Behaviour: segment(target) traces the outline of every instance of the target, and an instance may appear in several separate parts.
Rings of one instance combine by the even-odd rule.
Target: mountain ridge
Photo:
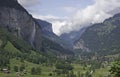
[[[120,13],[117,14],[110,18],[105,20],[103,23],[93,24],[95,25],[91,26],[87,29],[86,30],[82,35],[81,38],[74,43],[74,48],[77,49],[82,49],[84,51],[89,51],[87,52],[92,51],[112,51],[113,53],[113,49],[116,49],[116,51],[120,49],[118,48],[120,45],[120,39],[119,41],[120,35],[119,36],[120,30],[120,24],[119,26],[120,22]]]

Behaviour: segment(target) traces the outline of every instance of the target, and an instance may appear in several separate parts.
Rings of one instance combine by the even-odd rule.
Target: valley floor
[[[34,64],[26,61],[23,63],[19,61],[21,60],[11,59],[10,64],[10,69],[11,67],[10,72],[11,70],[10,74],[4,74],[1,70],[0,75],[0,77],[66,77],[66,75],[65,74],[57,75],[52,71],[55,70],[55,66],[54,65],[52,66],[47,66],[43,64],[42,65]],[[91,65],[84,66],[80,64],[75,64],[75,63],[71,65],[74,67],[73,71],[76,76],[79,77],[78,75],[82,74],[85,75],[88,70],[89,72],[89,69]],[[103,69],[102,67],[99,69],[95,69],[95,72],[92,72],[91,70],[92,77],[107,77],[108,76],[110,67],[109,66],[105,66]],[[26,68],[25,66],[27,73],[22,76],[17,76],[16,72],[14,72],[14,66],[19,66],[23,64],[25,64]],[[31,68],[34,67],[40,67],[41,69],[41,74],[39,75],[31,75]]]

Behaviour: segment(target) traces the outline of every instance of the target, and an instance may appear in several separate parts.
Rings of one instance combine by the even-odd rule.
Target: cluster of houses
[[[17,77],[21,77],[25,75],[23,74],[27,74],[27,71],[25,70],[22,72],[16,72]],[[0,70],[2,71],[0,72],[3,72],[5,74],[10,74],[10,70],[5,68]]]

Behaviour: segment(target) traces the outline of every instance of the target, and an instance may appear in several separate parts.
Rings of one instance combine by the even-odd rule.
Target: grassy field
[[[107,77],[109,74],[108,70],[110,69],[108,68],[100,68],[102,69],[98,69],[94,72],[96,73],[93,73],[93,77]]]
[[[96,69],[94,73],[91,75],[94,77],[105,77],[109,75],[109,67],[105,67],[105,68]],[[89,65],[86,67],[85,68],[79,64],[73,64],[74,68],[74,73],[77,75],[79,71],[82,75],[82,73],[85,74],[85,72],[89,71]]]
[[[13,68],[15,67],[13,66],[18,66],[18,67],[22,65],[23,64],[25,64],[26,68],[27,74],[26,73],[23,77],[51,77],[51,76],[48,75],[50,74],[48,73],[52,73],[52,71],[56,68],[52,67],[48,67],[44,65],[40,65],[31,63],[26,61],[23,63],[19,61],[21,60],[11,59],[10,64],[11,69],[11,73],[9,74],[5,74],[1,72],[0,73],[0,77],[17,77],[16,73],[15,73]],[[42,72],[41,75],[31,75],[31,68],[33,67],[41,67]],[[56,76],[52,76],[52,77],[55,77],[56,77]],[[58,77],[59,77],[58,75],[57,77]]]
[[[49,76],[50,73],[54,74],[53,73],[52,71],[56,68],[53,66],[53,67],[42,65],[34,64],[26,61],[23,63],[19,61],[21,60],[11,59],[10,61],[11,73],[9,74],[5,74],[1,72],[0,73],[0,77],[17,77],[16,73],[15,73],[13,68],[15,67],[13,66],[22,66],[20,65],[25,64],[26,68],[27,74],[26,74],[22,77],[65,77],[63,75],[59,76],[54,76],[56,75]],[[104,77],[108,75],[109,74],[108,70],[109,70],[108,66],[107,68],[96,69],[96,71],[91,75],[94,77]],[[79,64],[72,64],[74,68],[74,70],[73,70],[76,75],[79,73],[77,72],[83,73],[83,74],[88,71],[89,67],[88,65],[87,67],[83,69],[83,68],[84,67]],[[31,75],[31,68],[33,67],[41,67],[42,72],[41,75]]]
[[[12,43],[8,41],[4,48],[5,50],[10,52],[11,53],[15,54],[16,53],[21,53],[18,49],[14,47]]]

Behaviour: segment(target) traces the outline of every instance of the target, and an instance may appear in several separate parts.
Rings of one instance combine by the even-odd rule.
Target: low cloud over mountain
[[[119,12],[120,9],[115,9],[119,7],[120,7],[120,1],[118,0],[95,0],[94,3],[95,4],[90,5],[83,9],[79,10],[70,18],[69,19],[65,25],[61,26],[60,30],[59,28],[60,32],[59,34],[66,33],[68,33],[75,30],[79,30],[81,28],[85,26],[89,26],[89,24],[94,23],[92,24],[97,23],[99,23],[104,21],[105,19],[110,17]],[[113,12],[114,10],[118,10],[117,11]]]
[[[33,16],[38,18],[47,20],[53,24],[53,29],[54,33],[57,33],[55,34],[60,35],[64,33],[68,33],[72,31],[78,30],[82,28],[90,25],[91,24],[103,22],[104,20],[110,17],[119,12],[120,12],[120,0],[88,0],[92,3],[85,5],[87,6],[81,7],[83,6],[79,7],[75,6],[75,7],[73,5],[69,6],[71,5],[68,6],[71,7],[72,8],[64,8],[63,7],[68,7],[66,3],[66,6],[62,6],[62,4],[59,8],[57,7],[52,8],[50,9],[49,7],[48,11],[50,12],[53,11],[56,13],[54,14],[47,13],[50,15],[42,15],[40,11],[39,7],[41,7],[40,5],[40,1],[42,5],[42,1],[40,0],[31,0],[28,3],[27,0],[19,0],[21,4],[28,8],[32,14]],[[56,16],[60,13],[68,13],[68,17],[67,15],[63,16]],[[37,6],[38,7],[37,10],[35,10],[33,5]],[[58,0],[54,0],[50,2],[52,3]],[[77,2],[79,5],[83,5],[81,3]],[[57,12],[59,10],[62,12]],[[68,2],[73,1],[71,0]],[[76,8],[77,9],[72,9],[74,8]],[[82,0],[81,0],[79,1],[84,1]],[[90,3],[88,2],[87,2],[85,3]],[[45,10],[44,7],[43,9]],[[60,9],[62,8],[63,8],[64,9]],[[54,9],[56,10],[51,10]]]

